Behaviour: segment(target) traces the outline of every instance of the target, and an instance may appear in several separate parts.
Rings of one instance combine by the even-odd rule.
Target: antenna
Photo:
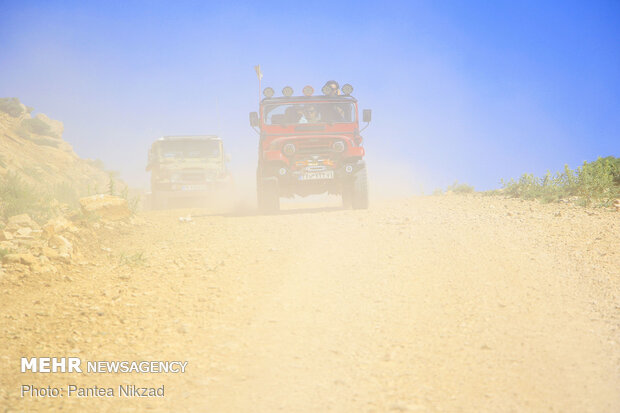
[[[259,103],[260,105],[261,95],[261,82],[263,75],[261,71],[260,64],[254,67],[254,68],[256,72],[258,80],[258,97]]]

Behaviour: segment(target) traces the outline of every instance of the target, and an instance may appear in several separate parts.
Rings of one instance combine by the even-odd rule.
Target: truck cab
[[[158,139],[152,144],[149,152],[146,170],[151,172],[151,203],[154,209],[163,209],[172,207],[198,204],[200,205],[213,199],[219,191],[228,187],[231,183],[231,177],[226,166],[229,157],[225,154],[222,140],[214,135],[192,135],[190,136],[165,136]]]
[[[265,98],[259,103],[259,112],[250,112],[250,124],[259,133],[257,179],[257,199],[259,208],[265,212],[279,211],[281,197],[305,196],[324,193],[341,195],[344,208],[364,209],[368,207],[367,173],[364,158],[365,152],[361,135],[358,102],[351,94],[353,88],[349,85],[343,85],[343,95],[314,95],[313,87],[305,86],[301,96],[294,96],[292,87],[284,87],[281,96],[276,97],[273,89],[268,87],[264,91]],[[367,123],[371,121],[371,110],[364,110],[362,120]]]

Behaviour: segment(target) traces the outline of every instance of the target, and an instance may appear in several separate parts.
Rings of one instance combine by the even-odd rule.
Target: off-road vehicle
[[[203,206],[213,201],[230,189],[232,181],[226,165],[230,158],[224,151],[222,140],[214,135],[195,135],[193,136],[165,136],[156,140],[151,146],[148,157],[148,164],[146,170],[151,172],[151,204],[154,209],[162,209],[180,206]]]
[[[293,96],[293,88],[286,86],[282,92],[283,96],[275,97],[273,88],[268,87],[263,92],[264,96],[259,105],[259,112],[250,112],[250,124],[260,135],[258,155],[257,180],[257,198],[259,208],[266,213],[279,210],[281,197],[305,196],[324,193],[341,195],[344,208],[364,209],[368,207],[367,174],[364,159],[365,152],[360,132],[357,100],[351,96],[352,86],[347,84],[342,87],[343,94],[328,96],[328,90],[323,90],[324,95],[315,95],[312,86],[304,87],[302,96]],[[367,108],[363,113],[363,121],[368,124],[371,120],[371,111]]]

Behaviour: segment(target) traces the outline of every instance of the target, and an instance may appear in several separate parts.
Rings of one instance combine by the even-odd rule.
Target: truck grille
[[[186,173],[182,174],[182,179],[183,181],[192,182],[197,182],[204,181],[205,179],[205,174],[203,173]]]
[[[313,139],[311,140],[305,140],[298,143],[297,148],[297,153],[301,155],[315,155],[328,154],[332,152],[332,148],[331,147],[332,141],[327,139]]]

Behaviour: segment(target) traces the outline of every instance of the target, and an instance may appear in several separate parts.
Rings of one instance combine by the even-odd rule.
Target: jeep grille
[[[332,147],[331,149],[332,142],[331,140],[323,139],[320,140],[316,139],[310,140],[304,140],[300,141],[297,145],[297,153],[300,155],[309,155],[314,154],[318,155],[323,154],[328,154],[332,152]]]

